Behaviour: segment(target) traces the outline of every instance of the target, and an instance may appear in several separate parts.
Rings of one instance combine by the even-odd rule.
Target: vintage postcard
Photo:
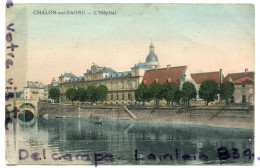
[[[7,165],[23,165],[28,164],[39,165],[46,164],[51,165],[62,164],[99,166],[106,165],[254,165],[255,155],[254,141],[255,95],[255,6],[251,4],[173,4],[168,3],[152,4],[95,4],[85,3],[77,4],[69,3],[49,4],[13,3],[7,0],[6,9],[5,36],[5,158]]]

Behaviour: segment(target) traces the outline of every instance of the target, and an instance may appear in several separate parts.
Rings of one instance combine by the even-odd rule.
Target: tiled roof
[[[71,73],[64,73],[63,76],[66,77],[73,79],[77,77],[73,74]]]
[[[197,73],[191,74],[192,79],[193,79],[196,84],[201,84],[206,80],[213,80],[217,83],[219,84],[220,83],[219,80],[219,73],[221,72],[217,71],[215,72],[211,72]]]
[[[104,68],[100,71],[103,73],[115,73],[117,72],[112,69],[113,68],[102,67]]]
[[[111,68],[105,67],[101,67],[97,66],[97,72],[92,72],[94,71],[90,70],[86,73],[84,74],[88,74],[101,73],[116,73],[116,71]]]
[[[182,75],[185,71],[186,70],[186,66],[182,66],[178,67],[171,67],[167,69],[167,68],[158,69],[146,70],[144,74],[143,81],[147,86],[149,86],[156,81],[162,85],[163,85],[168,82],[176,83],[178,86],[179,82],[179,81]]]
[[[231,82],[235,84],[249,83],[254,83],[254,79],[249,77],[245,77],[238,79],[234,81]]]
[[[111,74],[107,76],[105,77],[107,78],[112,78],[125,77],[130,77],[131,75],[131,71],[125,71],[123,72],[116,72]]]
[[[84,80],[84,76],[80,76],[82,77],[77,77],[69,79],[70,82],[75,81],[83,81]]]
[[[229,74],[225,77],[223,81],[229,81],[229,78],[231,78],[232,83],[236,84],[249,83],[254,83],[254,72],[242,72],[240,73],[233,73]]]
[[[25,87],[28,88],[37,88],[42,89],[43,87],[35,85],[36,84],[32,84]]]
[[[133,67],[131,68],[137,68],[148,69],[152,69],[152,67],[148,64],[140,62]]]

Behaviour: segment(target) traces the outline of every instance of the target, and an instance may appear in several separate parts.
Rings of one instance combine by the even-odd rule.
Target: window
[[[244,94],[242,97],[242,103],[246,103],[246,96]]]
[[[234,96],[232,96],[231,99],[231,103],[234,103]]]
[[[118,93],[116,96],[116,100],[118,100]]]
[[[132,99],[131,98],[131,94],[128,94],[128,100]]]
[[[113,100],[113,94],[111,94],[111,100]]]
[[[124,94],[122,94],[122,100],[124,100]]]
[[[243,84],[242,87],[245,87],[245,84]]]

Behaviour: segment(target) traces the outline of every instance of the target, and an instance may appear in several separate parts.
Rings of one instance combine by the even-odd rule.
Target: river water
[[[149,124],[126,121],[104,121],[102,125],[86,119],[60,118],[35,119],[32,123],[26,124],[18,119],[13,119],[13,123],[9,125],[9,130],[6,131],[6,159],[9,164],[80,164],[102,165],[104,164],[129,165],[178,165],[223,164],[234,164],[238,165],[245,164],[252,164],[254,157],[249,153],[254,153],[254,131],[250,129],[220,128],[206,126],[188,125],[158,124]],[[38,153],[36,158],[41,158],[41,160],[32,159],[36,157],[30,156],[36,152]]]

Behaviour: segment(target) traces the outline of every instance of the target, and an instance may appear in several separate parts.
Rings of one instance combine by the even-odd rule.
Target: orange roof
[[[219,75],[220,72],[218,71],[214,72],[210,72],[198,73],[191,74],[192,79],[193,79],[196,84],[201,84],[206,80],[213,80],[218,84],[220,83],[219,78],[220,78]]]
[[[235,73],[229,74],[225,77],[223,81],[226,82],[224,81],[229,81],[229,78],[231,78],[232,83],[236,84],[249,83],[254,83],[254,72],[242,72],[240,73]]]
[[[156,82],[161,84],[162,85],[163,85],[168,82],[174,83],[178,85],[179,85],[179,81],[182,75],[185,71],[187,67],[185,66],[179,66],[181,67],[176,67],[164,68],[158,69],[146,70],[144,74],[143,80],[144,84],[145,84],[149,87],[152,83]]]

